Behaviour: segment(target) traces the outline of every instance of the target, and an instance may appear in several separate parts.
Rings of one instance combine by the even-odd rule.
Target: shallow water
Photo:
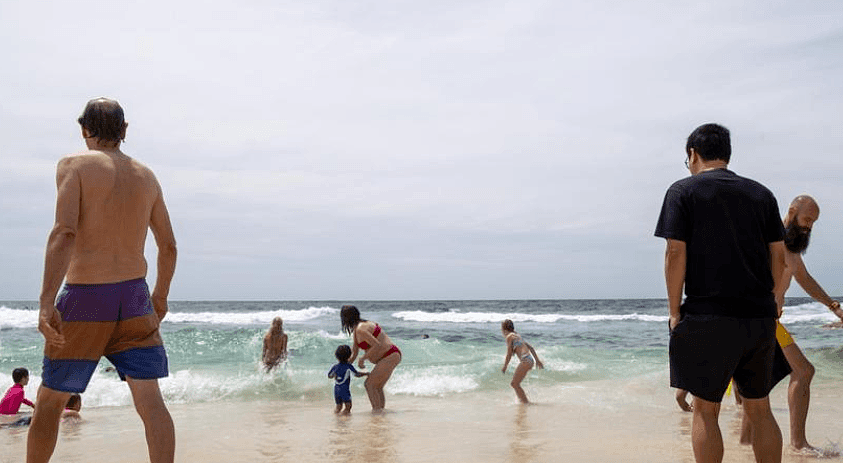
[[[403,360],[385,389],[390,395],[419,397],[452,397],[508,389],[509,376],[500,373],[505,351],[499,324],[503,318],[513,318],[517,330],[535,347],[546,368],[530,374],[530,383],[539,388],[593,381],[626,381],[648,383],[655,377],[665,376],[667,361],[666,301],[662,300],[541,300],[537,301],[412,301],[356,302],[364,317],[378,322],[402,350]],[[308,402],[329,400],[332,385],[325,375],[334,362],[333,353],[338,344],[350,344],[350,338],[340,331],[338,308],[346,302],[325,301],[283,302],[173,302],[161,329],[170,360],[170,376],[160,381],[167,403],[198,403],[234,400],[259,400],[278,399]],[[805,298],[788,300],[784,321],[803,350],[817,367],[816,383],[843,381],[843,330],[824,330],[820,326],[836,318],[824,307]],[[23,365],[32,371],[27,393],[32,398],[39,383],[43,341],[36,329],[37,313],[34,302],[1,302],[0,307],[0,384],[11,384],[10,370]],[[130,397],[114,372],[105,371],[109,362],[103,359],[83,397],[86,408],[131,405]],[[259,361],[263,335],[274,316],[282,316],[289,339],[290,359],[269,376],[261,371]],[[362,381],[352,383],[352,393],[363,398]]]

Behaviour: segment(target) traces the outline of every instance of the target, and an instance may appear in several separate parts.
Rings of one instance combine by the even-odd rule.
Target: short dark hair
[[[351,355],[351,350],[350,346],[346,345],[341,345],[336,348],[335,355],[336,359],[341,363],[347,363]]]
[[[20,367],[22,368],[17,368],[13,370],[12,374],[13,382],[18,383],[25,378],[29,376],[29,372],[26,368]]]
[[[344,305],[341,309],[340,314],[341,322],[343,331],[350,335],[359,323],[366,320],[361,319],[359,310],[353,305]]]
[[[720,125],[713,123],[707,123],[696,128],[689,136],[686,143],[686,154],[690,157],[690,150],[694,149],[702,159],[707,161],[718,160],[722,160],[728,163],[730,159],[731,153],[730,133],[728,129]]]
[[[122,140],[125,126],[124,114],[123,110],[117,101],[106,98],[97,98],[89,101],[86,106],[82,114],[78,119],[79,124],[88,131],[91,138],[97,138],[103,141],[117,142]]]

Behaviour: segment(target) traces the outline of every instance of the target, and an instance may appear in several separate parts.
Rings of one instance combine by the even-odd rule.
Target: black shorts
[[[670,334],[669,352],[670,362],[670,381],[672,387],[685,389],[696,397],[712,402],[720,403],[730,381],[733,377],[739,393],[747,399],[758,399],[766,397],[775,385],[791,371],[776,340],[776,324],[774,318],[746,319],[704,314],[685,314]]]

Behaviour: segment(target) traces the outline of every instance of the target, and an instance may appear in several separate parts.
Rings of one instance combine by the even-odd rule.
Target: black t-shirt
[[[681,313],[702,313],[744,318],[776,317],[776,304],[772,292],[774,284],[770,264],[769,244],[783,239],[783,227],[775,198],[769,190],[758,182],[737,175],[726,169],[713,169],[675,182],[667,191],[655,233],[659,237],[679,240],[686,243],[687,255],[685,282],[685,301],[681,308]]]

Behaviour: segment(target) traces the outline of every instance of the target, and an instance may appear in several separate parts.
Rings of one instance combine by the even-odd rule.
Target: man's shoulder
[[[746,176],[738,174],[732,171],[727,170],[726,172],[730,173],[734,178],[739,180],[748,184],[757,185],[759,186],[764,187],[760,182],[756,180]]]
[[[699,183],[701,179],[697,178],[697,176],[688,176],[675,181],[670,186],[667,192],[684,192],[694,188],[695,185]]]
[[[95,150],[83,150],[66,155],[59,160],[59,165],[67,165],[71,167],[82,167],[92,165],[114,164],[114,159],[104,152]],[[120,161],[117,162],[122,162],[130,165],[134,168],[152,174],[152,170],[140,161],[121,152]]]

